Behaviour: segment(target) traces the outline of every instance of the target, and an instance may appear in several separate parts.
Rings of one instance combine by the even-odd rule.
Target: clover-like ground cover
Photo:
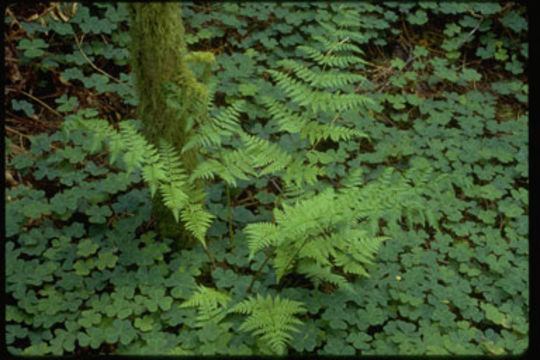
[[[224,107],[239,99],[247,100],[242,125],[258,136],[275,141],[291,152],[304,145],[289,134],[276,133],[264,110],[261,95],[278,94],[264,71],[275,68],[278,60],[299,58],[297,47],[320,34],[318,22],[336,18],[345,6],[363,14],[356,31],[364,36],[365,63],[355,69],[366,77],[362,92],[374,100],[368,112],[342,114],[371,138],[338,143],[308,155],[326,171],[328,181],[338,183],[349,171],[361,168],[366,180],[377,178],[384,167],[394,167],[399,172],[412,166],[451,176],[451,186],[435,196],[424,193],[438,227],[379,222],[380,231],[393,237],[382,245],[368,278],[356,279],[352,293],[325,285],[313,290],[301,277],[288,276],[277,287],[273,270],[261,252],[249,263],[244,227],[250,222],[271,220],[273,203],[280,194],[273,178],[241,181],[232,189],[217,181],[209,187],[208,208],[217,218],[208,232],[209,250],[218,266],[212,267],[201,246],[181,250],[171,239],[159,239],[154,232],[149,193],[137,172],[128,173],[123,166],[106,166],[104,153],[91,154],[92,139],[77,131],[67,139],[58,130],[61,119],[99,115],[112,123],[132,117],[137,98],[127,63],[127,16],[122,4],[12,4],[6,7],[6,176],[6,344],[11,354],[199,354],[246,355],[271,351],[246,332],[240,331],[241,317],[229,316],[226,321],[198,326],[196,308],[180,307],[201,285],[222,290],[237,302],[250,291],[304,302],[307,307],[287,352],[336,355],[425,354],[520,354],[528,348],[529,271],[528,254],[528,140],[527,15],[525,7],[511,2],[429,2],[373,3],[211,3],[200,5],[185,3],[183,12],[189,49],[212,51],[215,55],[216,107]],[[423,183],[422,171],[410,174],[412,183]]]

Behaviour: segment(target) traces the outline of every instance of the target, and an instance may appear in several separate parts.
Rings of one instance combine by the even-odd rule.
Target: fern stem
[[[341,114],[343,110],[340,110],[331,121],[329,124],[329,125],[333,125],[337,119],[338,119]],[[315,148],[319,143],[321,139],[320,138],[316,140],[312,147],[308,152],[311,152],[315,150]]]
[[[282,193],[283,192],[281,188],[273,178],[269,176],[266,176],[267,179],[270,180],[270,181],[276,188],[279,192],[280,193]]]
[[[265,259],[264,261],[256,272],[253,276],[247,290],[248,294],[252,292],[252,288],[256,279],[259,277],[262,270],[267,263],[270,258],[270,252],[266,251],[268,252],[265,252]]]
[[[203,246],[203,248],[205,252],[211,263],[213,269],[217,268],[216,267],[215,259],[213,257],[206,246]]]
[[[232,214],[231,205],[230,190],[228,184],[226,184],[227,206],[228,204],[228,221],[229,237],[230,241],[231,253],[234,254],[234,235],[232,223]]]
[[[306,238],[301,245],[291,257],[288,262],[286,266],[284,268],[284,272],[288,269],[292,262],[297,256],[301,249],[306,245],[309,238],[307,235]]]

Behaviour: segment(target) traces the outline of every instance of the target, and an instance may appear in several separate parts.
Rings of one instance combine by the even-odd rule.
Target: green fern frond
[[[300,249],[298,253],[299,257],[314,259],[317,263],[324,265],[331,265],[330,258],[336,256],[336,249],[331,237],[325,236],[319,236],[308,242]]]
[[[363,75],[357,74],[346,73],[338,71],[315,71],[311,69],[304,64],[292,59],[284,59],[277,62],[277,65],[281,66],[287,70],[291,70],[296,76],[313,87],[330,88],[341,87],[351,83],[354,84],[360,83],[366,80],[366,79]]]
[[[159,145],[159,154],[168,178],[171,183],[177,183],[179,184],[185,182],[187,178],[186,172],[183,166],[181,159],[173,145],[166,141],[162,139]]]
[[[195,168],[190,176],[190,181],[193,181],[197,179],[202,179],[209,180],[214,179],[215,175],[217,174],[231,186],[236,186],[236,179],[234,175],[230,173],[230,171],[219,161],[215,159],[208,159],[197,164],[197,167]]]
[[[179,221],[180,210],[184,208],[189,201],[187,178],[186,174],[179,156],[173,146],[169,143],[163,140],[161,140],[159,148],[159,153],[163,166],[163,170],[167,175],[166,181],[161,183],[159,187],[165,206],[171,210],[176,221]]]
[[[313,261],[301,261],[298,266],[297,271],[302,274],[303,274],[311,280],[313,281],[314,285],[318,287],[322,282],[327,282],[336,286],[344,289],[348,291],[352,291],[352,287],[344,277],[332,272],[332,268],[329,266],[323,266]]]
[[[298,332],[296,325],[302,324],[302,321],[295,316],[307,312],[303,303],[287,299],[282,299],[277,295],[274,299],[269,295],[265,298],[258,294],[256,298],[251,297],[233,306],[228,312],[248,315],[247,319],[242,323],[239,330],[251,332],[269,346],[275,353],[280,355],[284,354],[288,343],[293,339],[291,332]]]
[[[276,248],[274,252],[273,265],[275,272],[278,283],[286,274],[291,272],[296,264],[298,260],[298,249],[295,249],[296,242],[289,239],[289,241],[282,244],[282,246]]]
[[[180,308],[186,308],[193,307],[197,308],[198,313],[197,318],[197,326],[202,326],[211,321],[216,323],[222,320],[227,314],[226,308],[228,304],[232,299],[228,294],[219,291],[202,285],[198,285],[197,290],[191,297],[180,305]]]
[[[202,245],[206,248],[206,242],[205,237],[206,233],[212,222],[215,216],[211,214],[204,210],[201,204],[190,204],[181,212],[181,218],[187,230],[189,230]]]
[[[341,184],[347,188],[352,189],[360,187],[364,185],[365,179],[364,181],[363,170],[361,167],[357,167],[359,168],[352,169],[347,175],[343,180],[342,178]]]
[[[225,307],[231,301],[231,297],[227,294],[211,288],[202,285],[198,285],[197,290],[191,297],[180,305],[181,308],[192,307],[208,306],[212,307],[223,306]]]
[[[356,64],[361,64],[365,62],[364,60],[357,56],[353,55],[339,55],[326,51],[320,50],[308,45],[301,45],[297,48],[302,51],[313,61],[319,65],[325,67],[323,66],[335,67],[344,69]]]
[[[306,107],[314,112],[320,111],[341,112],[353,109],[357,107],[372,103],[372,100],[368,97],[354,93],[344,94],[339,91],[331,92],[315,89],[311,86],[284,73],[274,70],[267,71],[286,95],[291,98],[291,100],[301,106]]]
[[[361,32],[341,26],[337,27],[330,23],[322,21],[317,22],[325,29],[327,33],[333,35],[331,36],[337,39],[350,39],[356,42],[361,43],[365,42],[365,37]],[[343,17],[341,20],[342,25],[358,25],[361,21],[357,21],[356,24],[350,19],[347,22]],[[355,12],[347,12],[351,15]]]
[[[283,150],[279,145],[271,143],[270,141],[244,133],[245,134],[241,134],[241,139],[244,144],[245,148],[244,152],[246,157],[250,159],[252,168],[261,168],[257,173],[257,176],[261,176],[273,173],[283,169],[289,165],[292,159],[291,155]]]
[[[335,39],[330,39],[324,36],[320,35],[313,36],[313,40],[317,41],[320,47],[326,51],[326,54],[331,53],[354,53],[358,55],[363,55],[364,51],[356,45],[351,43],[349,40],[355,40],[355,38],[357,42],[362,42],[363,36],[358,34],[355,32],[337,32],[335,28],[331,29],[337,33],[331,35]],[[336,35],[338,34],[342,36]],[[335,40],[340,39],[342,40]]]
[[[170,209],[177,223],[179,220],[180,209],[181,210],[186,207],[189,200],[189,197],[184,191],[183,183],[174,182],[176,183],[162,183],[159,189],[160,189],[165,206]]]
[[[239,117],[245,106],[245,102],[241,101],[237,101],[225,109],[220,111],[217,115],[209,117],[201,126],[195,130],[182,150],[182,154],[194,148],[203,148],[207,149],[213,146],[220,147],[224,138],[232,136],[235,134],[243,131],[240,125]]]
[[[381,244],[388,237],[368,236],[365,221],[359,221],[357,210],[363,188],[346,188],[337,192],[329,186],[318,194],[288,203],[282,203],[281,208],[274,209],[275,224],[265,223],[261,224],[255,223],[248,226],[248,239],[251,255],[264,247],[275,246],[273,264],[278,281],[286,274],[294,270],[305,275],[317,285],[324,281],[350,289],[343,273],[368,276],[366,266],[372,264]],[[368,208],[373,205],[369,204],[363,205]],[[279,236],[279,242],[274,241]],[[373,214],[368,212],[368,216]]]
[[[246,156],[246,152],[242,149],[238,149],[232,150],[227,149],[219,153],[220,160],[223,165],[231,175],[239,179],[248,180],[250,176],[255,176],[256,172],[252,164],[252,162],[249,156]]]
[[[144,181],[148,183],[149,185],[151,195],[153,198],[155,194],[159,187],[159,184],[167,180],[167,175],[165,171],[162,163],[158,160],[159,161],[154,161],[142,167],[142,170],[141,170]]]
[[[274,224],[270,223],[254,223],[246,225],[244,231],[247,237],[247,243],[249,251],[249,260],[250,262],[256,252],[266,247],[279,245],[281,237],[278,227]]]

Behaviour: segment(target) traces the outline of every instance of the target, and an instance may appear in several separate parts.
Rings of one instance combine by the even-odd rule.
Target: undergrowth
[[[141,123],[132,120],[137,100],[127,64],[128,26],[124,4],[36,4],[32,11],[15,3],[5,8],[7,89],[6,104],[6,341],[9,353],[31,355],[146,354],[248,355],[263,354],[377,355],[382,354],[443,355],[520,354],[528,348],[528,154],[527,9],[514,3],[293,3],[183,3],[188,49],[215,54],[207,84],[213,95],[205,121],[190,122],[191,137],[182,150],[165,143],[151,145],[141,134]],[[158,195],[200,243],[188,246],[156,234],[151,198]],[[196,148],[200,162],[192,173],[184,172],[179,153]],[[191,64],[198,77],[208,77],[208,65]],[[204,194],[191,185],[204,180]]]

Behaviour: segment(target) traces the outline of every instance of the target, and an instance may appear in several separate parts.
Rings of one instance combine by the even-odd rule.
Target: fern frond
[[[324,281],[332,284],[349,291],[352,291],[352,287],[343,276],[337,274],[332,272],[332,268],[329,266],[323,266],[313,261],[301,261],[298,266],[297,271],[302,274],[303,274],[313,281],[314,285],[317,287]]]
[[[129,122],[125,121],[119,123],[120,133],[122,137],[122,141],[125,145],[127,151],[125,156],[130,153],[132,163],[126,162],[129,171],[130,166],[133,168],[139,168],[142,163],[147,163],[157,159],[157,150],[153,145],[149,144],[142,134]]]
[[[174,183],[162,183],[159,188],[161,192],[163,200],[165,206],[171,210],[176,221],[178,222],[179,218],[180,210],[184,208],[187,204],[189,200],[189,196],[183,191],[183,184],[176,182]]]
[[[269,346],[278,355],[284,354],[287,345],[292,339],[291,332],[297,332],[298,328],[294,325],[299,325],[303,322],[295,316],[307,312],[303,303],[287,299],[282,299],[277,295],[274,299],[269,295],[265,298],[258,294],[256,298],[251,297],[237,304],[230,309],[228,313],[238,313],[248,315],[247,319],[242,323],[239,330],[251,332],[258,337]]]
[[[220,147],[222,143],[223,138],[230,136],[243,131],[240,125],[239,120],[240,113],[244,110],[245,102],[241,101],[235,101],[232,105],[221,111],[216,115],[209,118],[203,123],[200,126],[190,137],[188,141],[182,149],[182,154],[194,148],[209,148],[213,146]]]
[[[197,318],[197,326],[201,327],[208,322],[212,321],[217,323],[227,315],[226,308],[228,304],[232,299],[228,294],[201,285],[197,285],[197,290],[191,297],[180,305],[180,308],[186,308],[193,307],[197,308],[198,313]]]
[[[256,172],[252,164],[250,157],[246,155],[245,151],[242,149],[230,150],[226,149],[219,153],[220,161],[231,175],[239,179],[248,180],[250,176],[255,176]]]
[[[363,173],[363,169],[359,167],[358,168],[352,169],[347,175],[343,180],[342,178],[341,184],[347,188],[352,189],[357,188],[363,185],[364,185],[365,180],[364,179]]]
[[[187,230],[191,232],[200,243],[206,248],[206,242],[205,237],[206,233],[210,226],[215,216],[204,210],[201,204],[190,204],[181,212],[181,218]]]
[[[159,145],[159,155],[162,162],[168,178],[171,183],[182,183],[186,181],[187,177],[186,172],[182,163],[181,159],[173,145],[166,141],[162,139]]]
[[[281,239],[281,235],[278,228],[275,224],[269,223],[253,223],[247,225],[244,230],[247,237],[247,243],[249,251],[249,260],[250,262],[256,252],[266,247],[279,245]]]
[[[325,29],[328,34],[331,34],[334,38],[341,39],[350,39],[359,43],[363,43],[365,41],[365,37],[361,32],[350,29],[345,28],[341,27],[337,27],[332,24],[322,21],[317,22]],[[347,24],[346,23],[343,18],[343,25]],[[350,11],[349,14],[353,14]]]
[[[308,45],[301,45],[297,48],[304,52],[310,59],[316,63],[321,66],[326,66],[342,68],[347,68],[352,65],[364,63],[365,61],[357,56],[353,55],[337,55],[331,52],[326,51],[322,51],[318,49]]]
[[[261,176],[273,173],[283,169],[289,165],[292,159],[291,155],[283,150],[279,145],[271,143],[270,141],[244,133],[245,134],[241,134],[241,139],[245,146],[245,154],[250,160],[252,168],[261,168],[258,172],[257,176]]]
[[[180,210],[184,208],[189,201],[189,195],[186,193],[190,190],[187,184],[187,176],[186,174],[179,156],[173,146],[164,140],[161,140],[159,148],[159,153],[163,166],[163,170],[167,175],[166,181],[162,182],[159,187],[165,206],[171,210],[176,221],[179,221],[179,216]]]
[[[298,249],[294,248],[297,242],[289,239],[290,241],[284,242],[282,246],[276,248],[274,252],[273,266],[276,274],[276,278],[278,282],[282,279],[284,275],[288,273],[293,269],[296,264],[298,260]]]
[[[202,179],[209,180],[213,179],[216,174],[219,174],[221,178],[227,182],[230,186],[236,186],[236,179],[218,160],[214,159],[208,159],[197,164],[197,166],[192,172],[190,176],[190,181],[198,179]]]
[[[339,91],[333,92],[318,90],[282,72],[274,70],[268,70],[268,72],[278,85],[291,100],[299,105],[304,106],[315,112],[319,111],[342,112],[364,105],[372,103],[372,101],[369,97],[354,93],[344,94]]]
[[[346,73],[338,71],[315,71],[293,59],[284,59],[277,62],[277,65],[281,66],[287,70],[291,70],[299,78],[313,87],[331,88],[340,87],[348,84],[364,82],[366,79],[363,75],[357,74]]]
[[[324,36],[320,35],[313,36],[312,39],[320,43],[320,47],[326,51],[326,53],[343,53],[341,52],[350,53],[354,53],[359,55],[363,55],[364,51],[356,45],[349,42],[350,39],[355,40],[363,40],[363,36],[359,35],[354,32],[340,32],[338,33],[332,34],[334,39],[330,39]],[[337,31],[334,27],[331,31]],[[336,41],[336,38],[341,39]],[[340,34],[339,36],[336,34]]]
[[[300,249],[298,253],[299,257],[314,259],[317,263],[324,265],[331,265],[330,258],[336,256],[336,252],[335,245],[332,241],[332,237],[324,236],[317,236],[319,237],[314,237],[314,239],[308,242]]]
[[[162,163],[158,160],[159,161],[154,161],[142,167],[142,170],[141,170],[144,181],[148,183],[149,185],[151,195],[153,198],[155,194],[159,187],[159,184],[167,180],[167,175],[165,171]]]

